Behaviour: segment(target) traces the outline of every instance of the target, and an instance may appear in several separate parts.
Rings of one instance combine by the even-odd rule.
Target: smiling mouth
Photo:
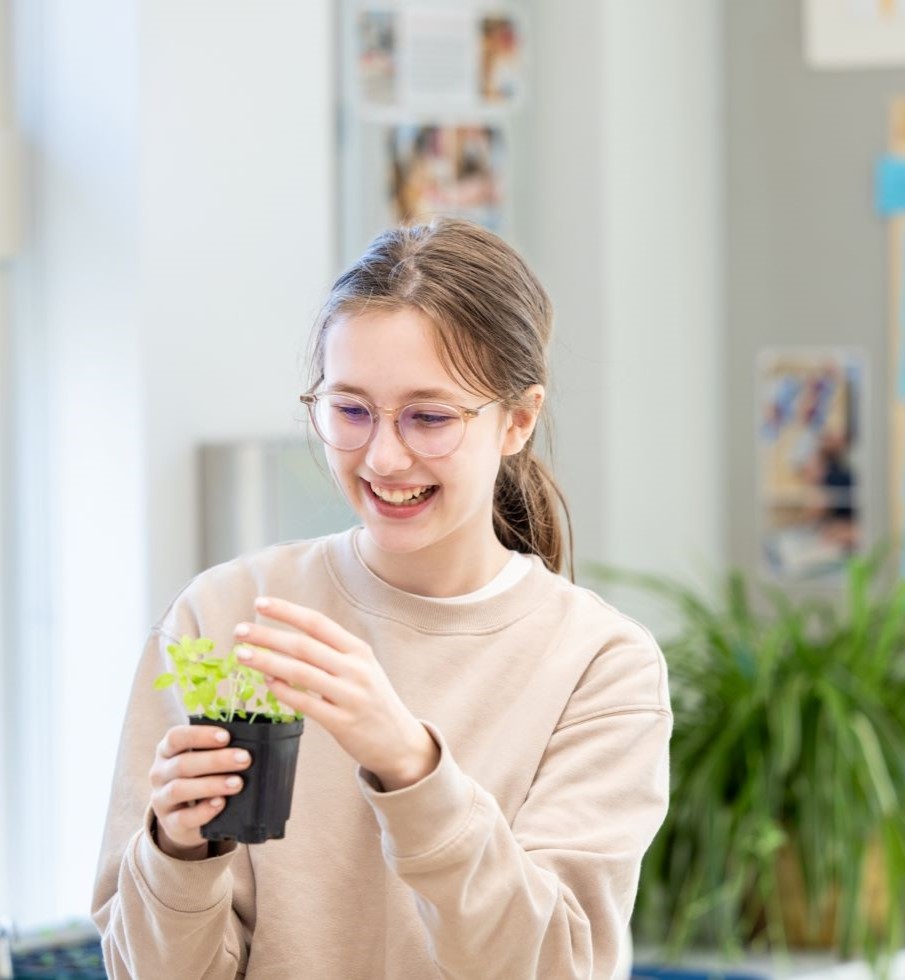
[[[437,489],[437,485],[427,485],[404,489],[392,489],[369,483],[372,494],[383,502],[400,507],[413,506],[424,501],[434,494]]]

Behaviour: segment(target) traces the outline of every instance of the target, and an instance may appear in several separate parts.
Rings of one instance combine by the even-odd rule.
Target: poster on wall
[[[524,39],[523,13],[504,7],[487,8],[465,3],[452,6],[405,4],[361,8],[358,13],[356,30],[357,102],[365,118],[402,122],[408,115],[426,113],[440,117],[447,113],[461,112],[491,117],[515,105],[523,95]]]
[[[518,21],[512,14],[499,15],[485,15],[479,20],[480,42],[480,65],[479,88],[481,98],[487,103],[512,104],[520,97],[522,89],[522,65],[523,57],[521,31]]]
[[[492,230],[500,231],[503,225],[505,144],[502,129],[487,125],[455,126],[425,125],[399,125],[389,131],[387,143],[387,182],[392,220],[407,223],[423,221],[441,213],[474,220]]]
[[[357,69],[360,97],[363,103],[374,106],[384,106],[394,104],[396,97],[396,86],[397,64],[396,60],[397,42],[396,16],[394,12],[382,10],[364,10],[359,13],[357,28]]]
[[[862,351],[833,348],[805,349],[776,349],[764,351],[758,360],[758,426],[759,532],[762,566],[770,576],[781,581],[835,584],[842,580],[846,560],[864,551],[865,537],[863,501],[866,452],[863,437],[865,358]]]
[[[803,0],[803,35],[805,60],[812,68],[825,69],[879,68],[905,65],[905,0]]]

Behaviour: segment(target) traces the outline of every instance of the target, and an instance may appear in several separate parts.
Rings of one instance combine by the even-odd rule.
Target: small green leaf
[[[155,690],[161,690],[171,686],[176,680],[176,676],[171,673],[163,673],[156,678],[153,685]]]
[[[200,702],[206,705],[212,704],[217,696],[217,692],[216,685],[211,681],[207,680],[197,686],[197,691]]]

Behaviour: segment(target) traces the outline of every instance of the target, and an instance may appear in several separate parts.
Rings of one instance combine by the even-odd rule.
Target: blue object
[[[100,941],[93,939],[82,942],[59,945],[48,945],[20,954],[13,952],[13,975],[16,980],[28,980],[28,978],[41,978],[57,980],[106,980],[107,975],[103,962]]]
[[[754,974],[721,970],[704,971],[699,968],[695,969],[685,969],[675,966],[643,965],[635,964],[632,969],[631,980],[769,980],[768,976],[761,974]]]
[[[877,209],[882,216],[890,216],[905,213],[905,157],[888,155],[881,158],[876,169],[876,185],[875,189]]]

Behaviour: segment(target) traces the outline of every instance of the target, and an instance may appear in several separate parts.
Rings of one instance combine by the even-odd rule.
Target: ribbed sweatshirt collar
[[[365,567],[355,551],[354,538],[361,528],[354,528],[326,539],[324,555],[328,571],[337,587],[351,604],[380,617],[407,625],[423,633],[489,633],[502,629],[537,609],[554,585],[550,578],[558,578],[548,571],[538,556],[529,556],[533,567],[515,586],[495,596],[470,603],[449,605],[395,588],[382,580]]]

